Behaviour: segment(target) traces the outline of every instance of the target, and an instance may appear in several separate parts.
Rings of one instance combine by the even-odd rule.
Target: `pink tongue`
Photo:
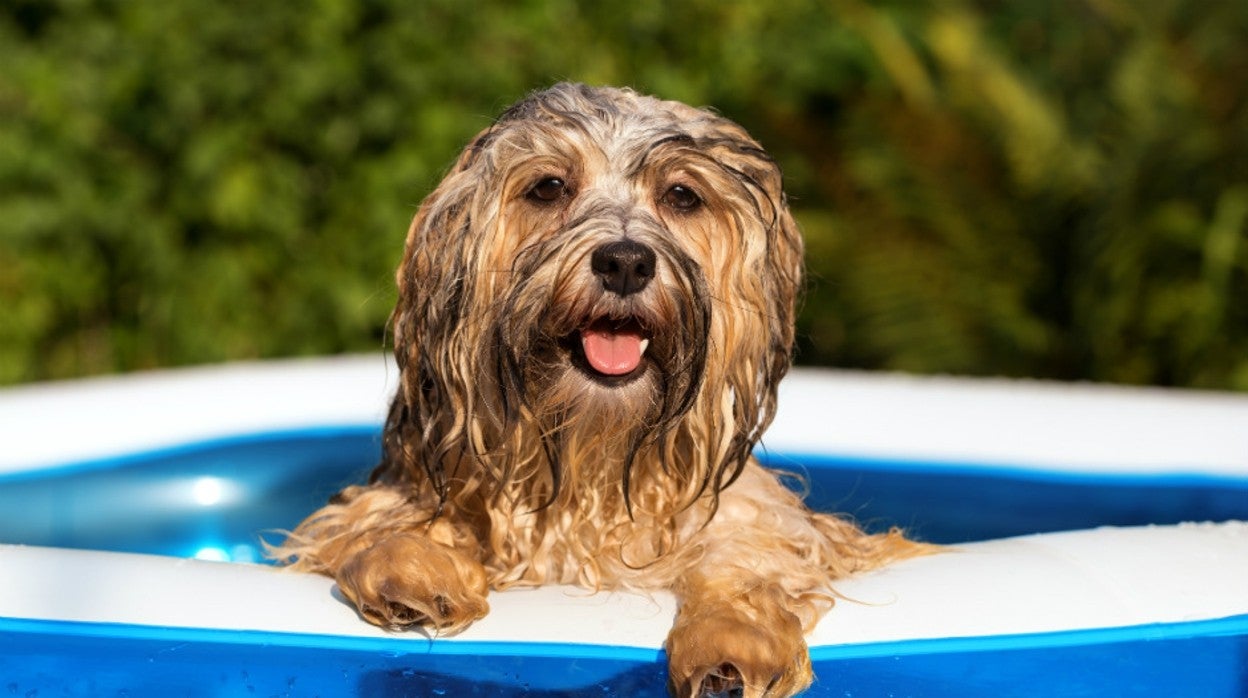
[[[599,329],[585,329],[580,333],[585,356],[593,369],[605,375],[623,375],[631,372],[637,368],[641,360],[641,335],[633,331],[626,330],[618,331]]]

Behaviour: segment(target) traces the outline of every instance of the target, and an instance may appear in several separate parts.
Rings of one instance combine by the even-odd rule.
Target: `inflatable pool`
[[[363,478],[375,460],[383,412],[396,370],[380,358],[367,357],[218,367],[0,390],[0,695],[408,695],[665,696],[662,643],[675,609],[669,595],[598,594],[557,587],[492,594],[490,616],[454,638],[386,633],[362,622],[325,578],[282,573],[262,563],[258,542],[263,532],[292,526],[344,484]],[[792,474],[814,506],[850,513],[870,527],[903,526],[924,539],[950,544],[950,551],[845,581],[837,587],[844,598],[809,638],[817,678],[808,696],[1248,695],[1248,523],[1248,397],[1174,391],[905,377],[797,370],[783,385],[780,412],[758,455]]]

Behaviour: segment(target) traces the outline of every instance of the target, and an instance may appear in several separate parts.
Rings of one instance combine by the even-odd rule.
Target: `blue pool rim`
[[[421,640],[313,635],[260,631],[154,627],[123,624],[0,618],[0,669],[11,694],[98,695],[102,692],[128,696],[203,695],[479,695],[528,697],[628,695],[637,698],[666,696],[666,656],[662,649],[550,643]],[[1241,698],[1248,687],[1248,614],[1220,619],[1112,628],[964,638],[948,638],[812,647],[811,656],[815,679],[807,696],[998,696],[1002,695],[1143,696],[1199,695],[1214,698]]]
[[[158,554],[185,557],[216,554],[214,559],[261,560],[258,539],[275,531],[290,530],[340,488],[365,481],[380,455],[381,427],[374,423],[353,423],[235,433],[0,474],[0,542]],[[1037,465],[821,453],[768,448],[764,442],[755,455],[813,508],[849,517],[871,532],[899,527],[920,540],[948,544],[1111,526],[1169,525],[1192,521],[1248,520],[1248,475],[1196,471],[1194,466],[1170,468],[1165,474],[1126,468],[1083,471]],[[151,505],[148,484],[162,481],[187,489],[195,478],[224,476],[252,494],[227,509],[188,505],[176,515],[164,509],[160,536],[153,533],[139,509]],[[125,519],[105,519],[108,508],[63,510],[66,501],[110,501],[138,496]],[[107,483],[108,496],[96,491]]]
[[[184,441],[172,445],[141,449],[123,453],[82,459],[21,469],[6,473],[0,473],[0,483],[17,482],[36,479],[65,477],[123,468],[148,462],[173,459],[207,451],[289,440],[348,438],[373,438],[380,448],[382,429],[380,425],[345,424],[289,428],[239,433]]]
[[[801,479],[807,470],[825,468],[851,469],[872,472],[885,471],[899,473],[937,473],[951,477],[988,475],[1005,479],[1040,481],[1058,484],[1089,485],[1129,482],[1143,487],[1160,488],[1180,486],[1201,486],[1248,490],[1248,475],[1241,476],[1194,472],[1181,464],[1162,472],[1139,472],[1128,467],[1095,469],[1084,471],[1015,463],[918,457],[911,458],[819,453],[793,449],[770,449],[764,440],[755,451],[755,455],[765,466]],[[191,440],[176,444],[23,469],[0,474],[0,483],[52,477],[63,477],[121,468],[152,461],[170,459],[206,451],[286,440],[349,437],[374,439],[380,448],[382,427],[375,424],[343,424],[278,429],[241,433]]]
[[[1128,483],[1143,487],[1158,488],[1198,486],[1248,490],[1248,475],[1240,476],[1198,472],[1189,472],[1190,468],[1177,465],[1162,472],[1142,472],[1125,466],[1115,469],[1076,470],[1014,463],[933,458],[909,458],[820,453],[797,450],[771,450],[764,443],[754,452],[762,464],[783,474],[804,478],[805,471],[819,469],[837,469],[895,473],[899,475],[935,473],[952,478],[989,476],[1001,479],[1083,486]]]
[[[607,659],[634,662],[658,662],[665,658],[663,649],[595,644],[505,641],[444,640],[435,638],[413,639],[414,633],[392,638],[195,627],[154,626],[124,623],[0,617],[0,634],[32,634],[110,639],[154,640],[177,643],[210,643],[275,646],[414,655],[553,657]],[[1075,647],[1144,641],[1149,642],[1211,637],[1248,637],[1248,614],[1222,618],[1101,628],[1075,629],[1044,632],[962,637],[911,639],[895,641],[812,646],[809,651],[813,662],[884,657]]]

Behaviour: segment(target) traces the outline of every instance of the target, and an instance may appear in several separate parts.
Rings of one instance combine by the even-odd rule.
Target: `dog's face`
[[[473,141],[412,222],[398,279],[400,295],[393,326],[404,385],[387,424],[387,457],[423,467],[445,493],[448,466],[465,457],[483,461],[518,447],[517,442],[540,443],[556,488],[565,447],[594,437],[624,453],[625,497],[630,464],[646,448],[682,479],[716,491],[732,480],[772,416],[776,384],[787,369],[793,341],[793,312],[801,274],[801,240],[785,204],[778,167],[738,125],[711,113],[617,89],[561,84],[516,104]]]

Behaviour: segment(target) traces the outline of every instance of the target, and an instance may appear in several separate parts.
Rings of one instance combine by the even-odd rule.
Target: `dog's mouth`
[[[640,373],[651,338],[644,326],[635,318],[619,319],[600,318],[591,322],[568,338],[575,364],[592,376],[607,379],[626,379]]]

